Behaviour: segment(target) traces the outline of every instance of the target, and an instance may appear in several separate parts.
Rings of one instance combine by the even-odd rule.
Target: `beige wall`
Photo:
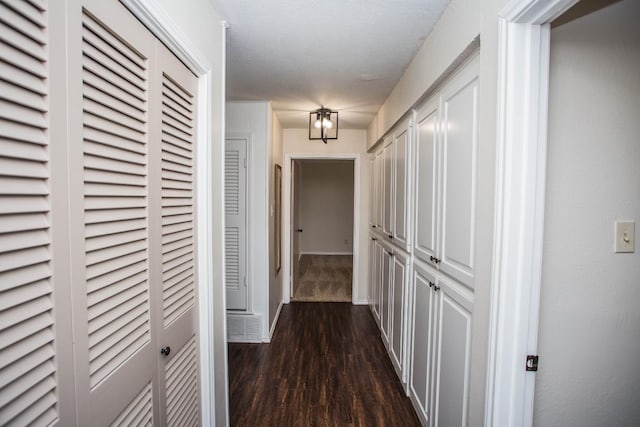
[[[354,199],[354,169],[353,161],[347,160],[302,160],[300,163],[302,172],[297,201],[300,205],[300,227],[304,230],[301,234],[301,252],[316,254],[352,254]]]
[[[283,129],[283,154],[311,154],[320,156],[326,154],[355,154],[360,156],[360,199],[358,216],[359,220],[359,242],[357,242],[359,253],[359,265],[353,267],[358,269],[359,285],[359,294],[354,296],[357,302],[367,302],[368,258],[368,211],[370,190],[369,185],[369,168],[368,155],[366,151],[366,130],[339,129],[339,140],[329,140],[326,145],[321,141],[309,141],[308,136],[308,129]],[[285,223],[284,230],[287,236],[289,228]]]
[[[639,426],[640,420],[640,251],[637,242],[635,253],[613,253],[614,221],[619,218],[636,220],[636,238],[640,216],[640,15],[640,1],[624,0],[554,28],[551,35],[550,92],[547,184],[539,337],[540,370],[536,375],[534,426]],[[575,16],[591,2],[583,2],[571,15]]]

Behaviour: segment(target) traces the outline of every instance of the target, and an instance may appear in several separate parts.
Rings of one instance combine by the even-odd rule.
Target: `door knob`
[[[160,352],[162,355],[167,356],[169,355],[171,350],[169,346],[166,347],[161,349]]]

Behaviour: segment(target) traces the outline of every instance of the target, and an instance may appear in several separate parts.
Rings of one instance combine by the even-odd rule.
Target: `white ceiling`
[[[305,128],[308,124],[309,112],[323,106],[339,111],[339,128],[366,128],[406,68],[446,6],[449,0],[210,0],[230,25],[227,35],[227,100],[270,100],[284,128]]]

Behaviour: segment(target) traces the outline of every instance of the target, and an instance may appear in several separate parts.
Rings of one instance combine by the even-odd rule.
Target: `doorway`
[[[292,160],[292,197],[291,201],[292,215],[292,287],[291,300],[296,301],[335,302],[350,302],[352,298],[353,254],[353,191],[354,169],[352,160],[313,159]]]
[[[285,300],[314,302],[352,302],[356,283],[354,273],[357,269],[357,249],[356,243],[357,219],[355,214],[357,203],[357,159],[350,157],[297,157],[293,156],[285,162],[285,175],[285,196],[290,201],[285,206],[285,243],[285,261],[289,262],[289,283],[285,284]]]

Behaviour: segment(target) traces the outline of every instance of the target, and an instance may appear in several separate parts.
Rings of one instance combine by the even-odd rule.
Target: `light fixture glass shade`
[[[338,139],[338,112],[323,107],[315,111],[310,112],[309,125],[309,140],[321,140],[326,143],[330,139]]]

